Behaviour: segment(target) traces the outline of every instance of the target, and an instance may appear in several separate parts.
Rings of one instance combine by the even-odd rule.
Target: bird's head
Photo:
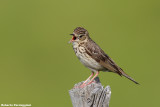
[[[89,34],[87,30],[81,27],[76,27],[78,28],[74,29],[73,34],[69,34],[72,35],[72,40],[71,38],[70,43],[75,42],[79,42],[79,43],[84,41],[88,39],[89,38]]]

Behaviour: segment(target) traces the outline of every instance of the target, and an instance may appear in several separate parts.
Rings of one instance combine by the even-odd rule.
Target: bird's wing
[[[85,44],[85,47],[87,48],[85,48],[88,55],[89,55],[100,64],[104,67],[110,71],[111,71],[120,75],[121,76],[123,75],[124,76],[130,80],[137,84],[140,84],[137,82],[123,71],[110,57],[106,54],[105,53],[94,41],[91,40]]]
[[[110,71],[111,71],[120,75],[122,75],[123,71],[119,66],[118,68],[118,64],[117,66],[114,61],[106,54],[105,53],[94,41],[90,40],[89,42],[85,44],[87,54],[89,55],[100,64],[104,67]]]

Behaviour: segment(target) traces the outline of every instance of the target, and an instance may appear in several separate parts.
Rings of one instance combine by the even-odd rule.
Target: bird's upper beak
[[[68,42],[71,43],[76,39],[76,36],[73,34],[69,34],[72,35],[72,39]]]

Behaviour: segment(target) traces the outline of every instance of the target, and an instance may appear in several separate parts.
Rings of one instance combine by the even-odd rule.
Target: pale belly
[[[82,64],[87,67],[92,71],[94,72],[99,71],[105,71],[107,70],[96,61],[88,55],[85,51],[84,47],[77,48],[76,46],[73,46],[74,52],[75,50],[76,55]]]

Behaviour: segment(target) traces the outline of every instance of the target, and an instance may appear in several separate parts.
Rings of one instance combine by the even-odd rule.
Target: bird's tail
[[[137,82],[132,78],[128,75],[122,71],[123,72],[121,72],[123,76],[124,76],[130,80],[137,84],[140,84]]]

